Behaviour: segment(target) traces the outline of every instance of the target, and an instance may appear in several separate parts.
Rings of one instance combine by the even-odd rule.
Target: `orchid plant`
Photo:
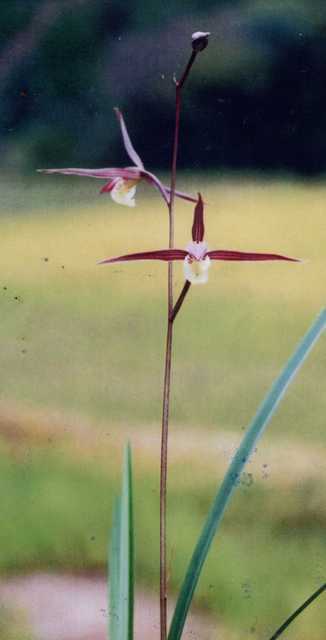
[[[300,262],[297,258],[290,257],[276,253],[257,252],[218,248],[210,250],[205,239],[204,204],[201,192],[195,197],[176,189],[176,175],[182,90],[198,54],[206,49],[210,34],[206,32],[195,32],[192,37],[192,48],[190,57],[180,80],[175,80],[176,99],[174,135],[170,186],[164,185],[158,177],[147,170],[132,143],[122,113],[115,108],[125,149],[133,165],[123,168],[80,169],[74,168],[40,169],[44,172],[95,178],[106,181],[100,193],[108,193],[115,203],[134,208],[136,189],[140,181],[144,181],[157,189],[168,209],[169,221],[169,241],[167,247],[159,250],[149,250],[102,259],[99,264],[145,260],[155,260],[168,262],[167,283],[167,328],[163,393],[160,474],[160,640],[179,640],[199,577],[211,543],[220,523],[227,505],[238,483],[239,477],[259,438],[262,434],[292,379],[326,326],[326,308],[321,312],[272,387],[250,425],[217,493],[190,562],[176,605],[169,633],[167,629],[167,603],[166,506],[168,458],[168,439],[173,335],[174,321],[192,284],[197,285],[207,283],[209,267],[212,261],[275,261]],[[131,466],[131,455],[129,445],[125,455],[122,493],[118,499],[113,521],[110,561],[110,640],[133,640],[133,532]],[[191,240],[184,249],[174,247],[174,210],[176,197],[195,203]],[[284,622],[270,640],[276,640],[298,614],[326,589],[324,584]],[[173,265],[175,261],[183,262],[184,286],[175,302],[174,297]]]

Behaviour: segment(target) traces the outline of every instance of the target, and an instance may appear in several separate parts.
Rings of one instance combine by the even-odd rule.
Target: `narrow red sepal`
[[[204,237],[204,233],[205,229],[204,226],[203,203],[202,198],[200,193],[198,193],[198,198],[196,206],[194,212],[194,216],[192,230],[192,238],[194,242],[202,242]]]
[[[134,163],[137,167],[143,169],[144,167],[143,163],[141,159],[135,150],[131,142],[125,122],[122,114],[118,108],[115,108],[114,110],[117,116],[120,126],[122,136],[124,144],[126,151],[130,158]]]
[[[213,250],[206,253],[212,260],[237,261],[274,261],[279,260],[295,262],[300,262],[300,260],[286,256],[277,254],[269,253],[258,253],[237,251],[227,250]]]
[[[121,178],[129,180],[139,179],[141,175],[140,169],[131,167],[129,168],[105,168],[95,169],[73,168],[38,169],[38,172],[42,172],[48,174],[52,174],[75,175],[83,177],[89,177],[99,179]]]
[[[183,250],[175,249],[164,249],[160,250],[157,250],[124,255],[106,259],[102,260],[97,264],[106,264],[120,262],[143,260],[153,260],[170,261],[183,260],[187,256],[187,252]]]

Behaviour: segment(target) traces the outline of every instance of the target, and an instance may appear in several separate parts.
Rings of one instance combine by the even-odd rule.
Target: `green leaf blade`
[[[210,547],[217,530],[220,524],[229,501],[239,481],[240,476],[247,461],[253,451],[258,440],[262,435],[269,421],[277,408],[289,385],[294,378],[306,358],[326,327],[326,309],[323,309],[296,349],[260,406],[243,439],[228,469],[217,493],[190,561],[179,595],[169,631],[168,640],[180,640],[191,601]]]
[[[113,521],[110,550],[109,554],[110,576],[109,630],[109,640],[133,640],[134,588],[134,540],[132,494],[132,474],[131,451],[129,443],[124,452],[123,475],[121,496],[117,500]]]
[[[109,549],[109,567],[108,582],[109,604],[109,616],[108,637],[114,640],[118,640],[118,627],[119,605],[119,596],[120,554],[120,538],[121,516],[121,502],[120,498],[117,498],[113,514],[113,520],[111,534],[111,543]]]

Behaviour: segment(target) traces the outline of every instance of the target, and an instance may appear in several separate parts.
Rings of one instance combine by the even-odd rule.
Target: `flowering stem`
[[[160,485],[160,636],[161,640],[166,640],[167,634],[167,571],[166,548],[166,505],[167,481],[168,435],[172,354],[173,330],[173,323],[190,285],[187,288],[182,298],[180,296],[174,308],[173,303],[173,263],[169,261],[168,268],[168,313],[164,377],[161,446]],[[174,206],[176,183],[176,170],[178,150],[181,103],[181,92],[198,52],[193,51],[180,81],[176,81],[176,93],[175,126],[172,159],[170,191],[170,198],[168,207],[169,213],[169,248],[174,248]]]
[[[188,292],[190,288],[191,284],[188,280],[186,280],[183,288],[173,308],[172,314],[171,314],[170,319],[173,323],[181,307]]]

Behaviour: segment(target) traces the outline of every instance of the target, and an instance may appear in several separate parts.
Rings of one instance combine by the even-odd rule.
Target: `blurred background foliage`
[[[325,75],[326,71],[326,5],[320,0],[275,0],[271,3],[265,0],[189,0],[186,5],[180,0],[156,0],[149,4],[143,0],[132,0],[122,3],[118,0],[14,0],[0,3],[1,32],[0,81],[1,163],[6,166],[28,170],[53,164],[95,166],[126,162],[111,107],[118,105],[124,110],[135,144],[150,167],[167,167],[170,157],[173,120],[173,93],[171,85],[174,72],[178,75],[186,60],[190,33],[199,29],[212,31],[209,53],[201,56],[188,87],[182,125],[182,148],[179,165],[194,168],[253,169],[314,175],[326,171]]]

